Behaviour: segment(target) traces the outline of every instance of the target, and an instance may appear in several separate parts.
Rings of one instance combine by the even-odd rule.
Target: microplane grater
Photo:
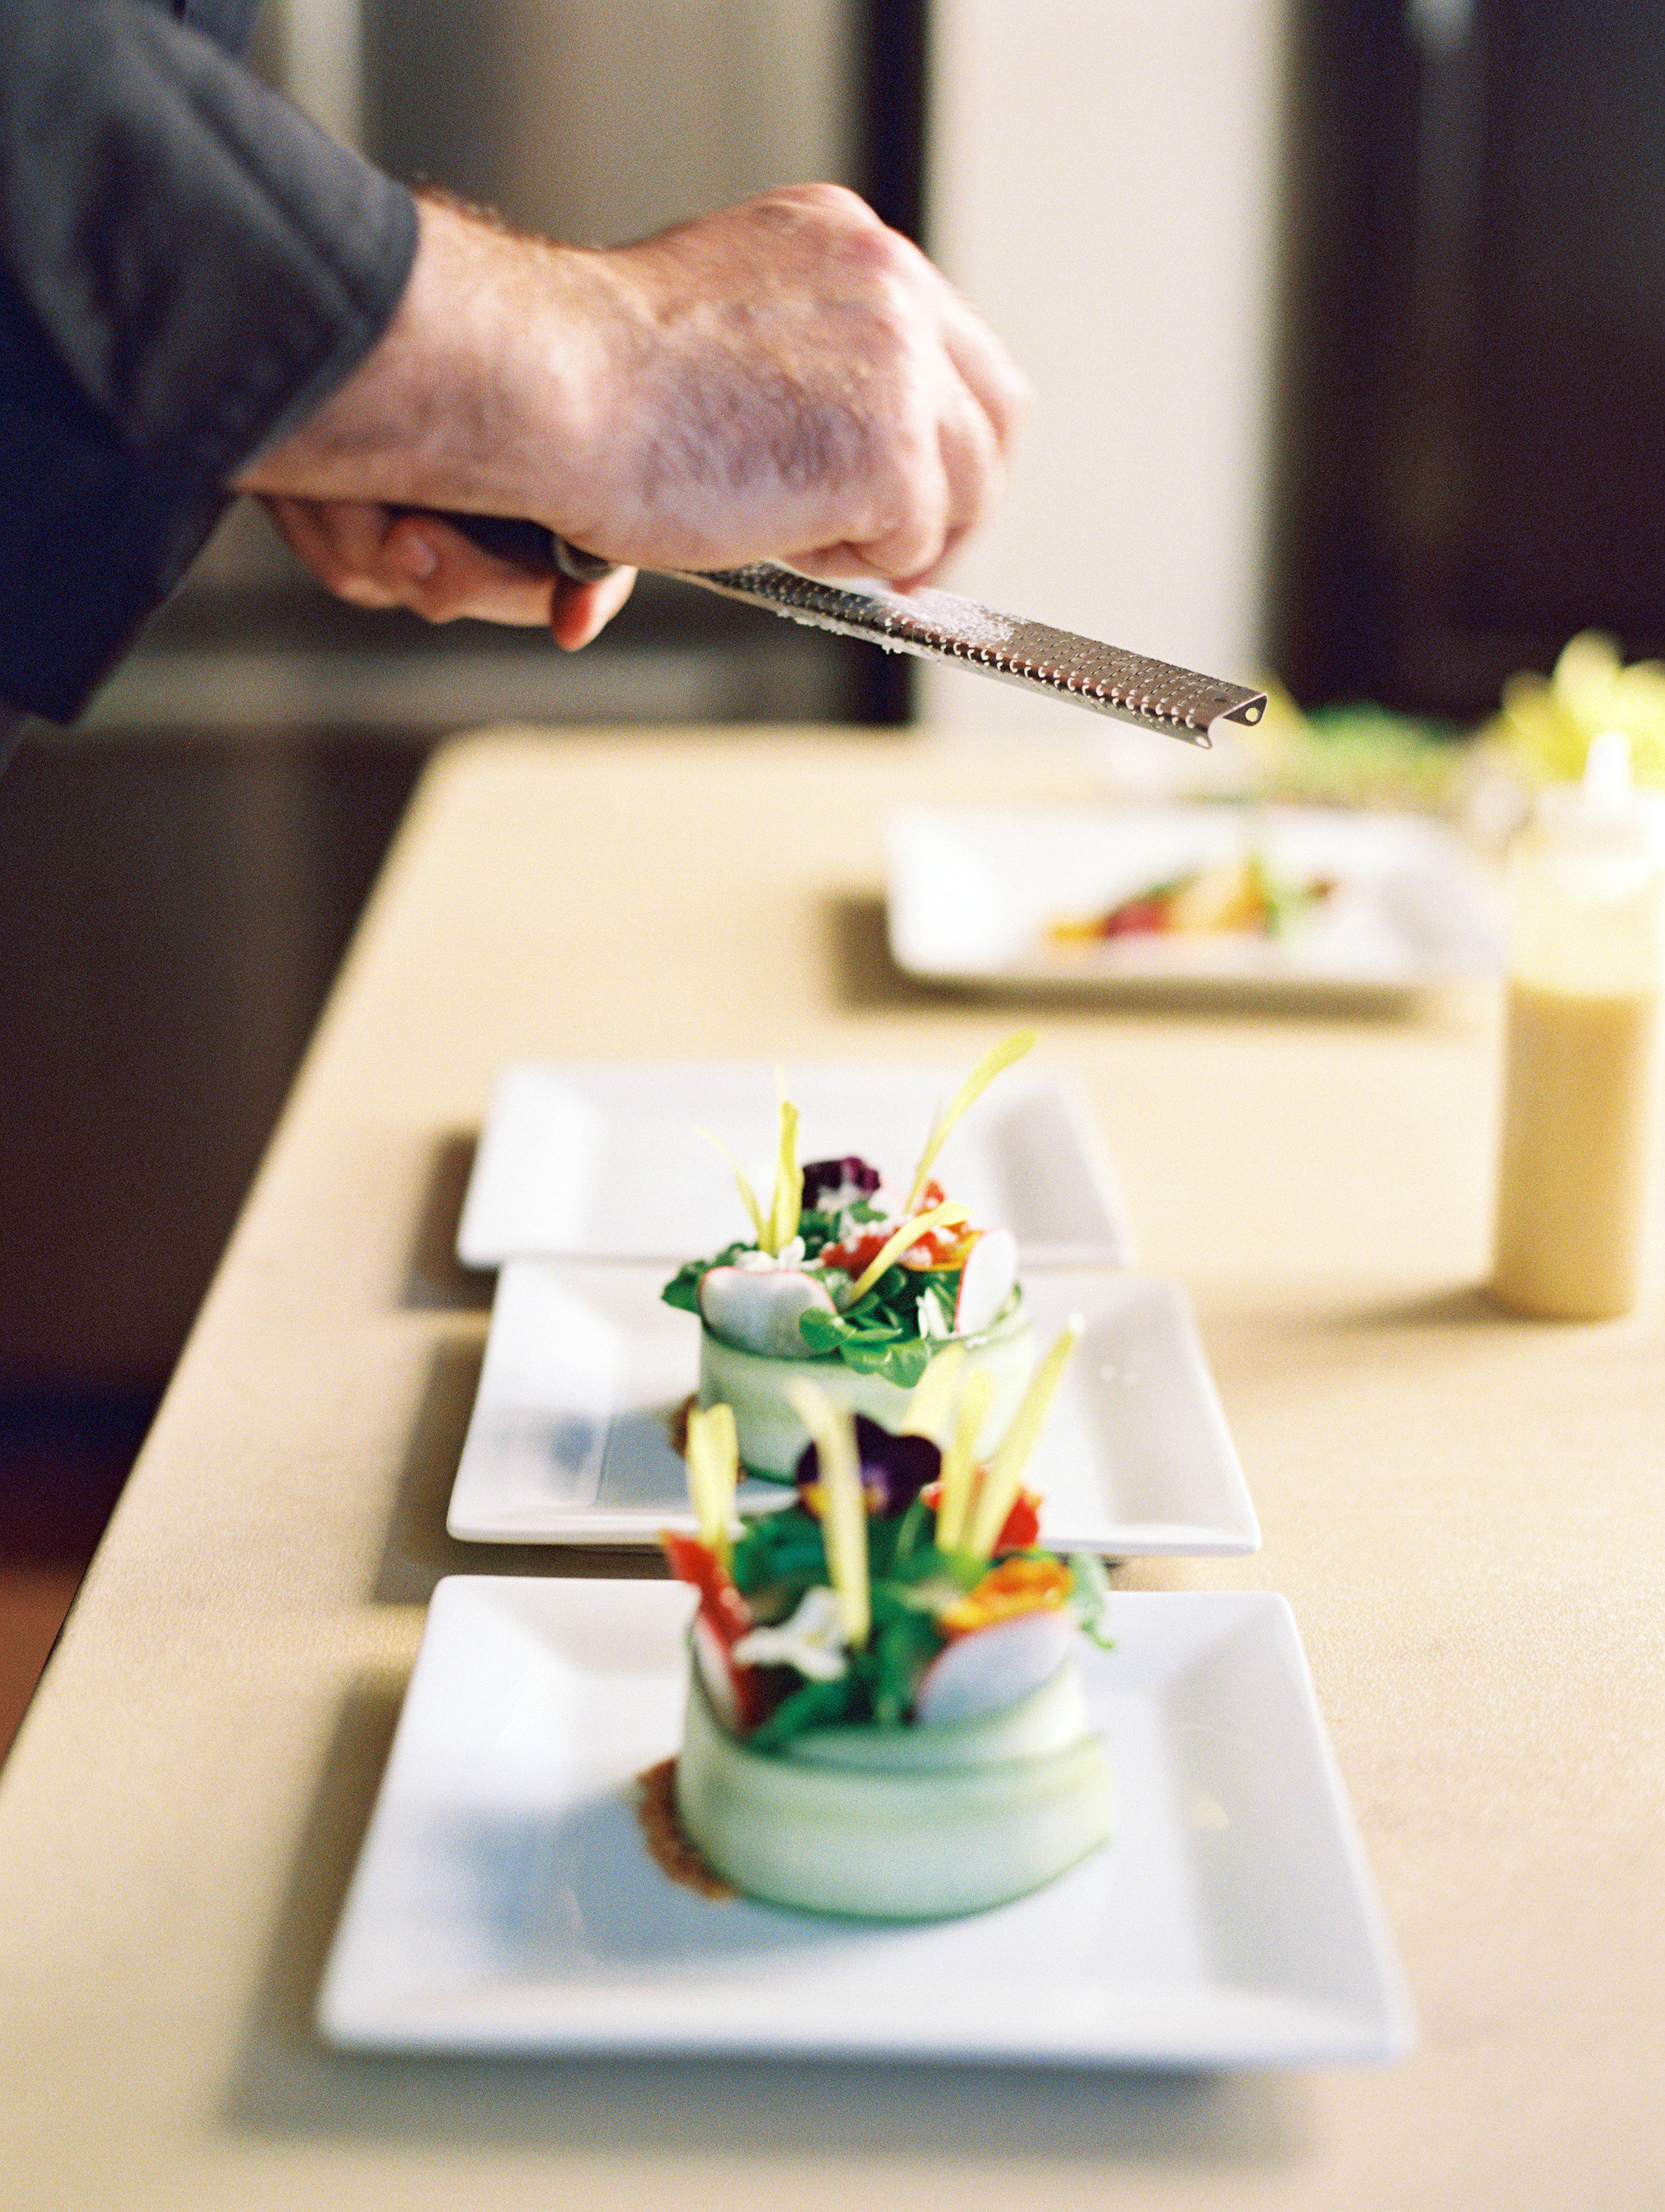
[[[929,587],[902,594],[875,582],[850,589],[811,579],[775,562],[761,562],[731,569],[664,572],[683,580],[799,622],[916,656],[948,661],[1032,689],[1048,690],[1098,712],[1163,731],[1205,749],[1220,724],[1253,726],[1266,712],[1267,695],[1037,623],[1002,614],[965,598]],[[489,552],[540,574],[556,568],[575,581],[594,581],[610,572],[611,563],[569,545],[539,524],[501,518],[458,514],[446,517]]]
[[[1000,613],[957,594],[926,587],[904,595],[873,583],[852,590],[811,580],[774,563],[762,562],[732,570],[678,573],[686,580],[733,598],[760,604],[793,619],[921,657],[957,662],[1002,680],[1052,690],[1091,709],[1162,730],[1204,748],[1211,745],[1213,728],[1222,721],[1254,726],[1266,711],[1266,695],[1041,623]]]

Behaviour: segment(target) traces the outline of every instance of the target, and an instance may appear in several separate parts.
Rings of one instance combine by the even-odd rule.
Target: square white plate
[[[321,1991],[319,2021],[331,2042],[366,2049],[472,2052],[750,2053],[1207,2069],[1392,2057],[1411,2045],[1413,2021],[1286,1603],[1265,1593],[1114,1593],[1108,1620],[1115,1648],[1081,1653],[1090,1708],[1108,1743],[1117,1806],[1115,1835],[1089,1860],[1031,1898],[959,1922],[892,1928],[823,1920],[745,1901],[712,1902],[669,1881],[646,1852],[633,1812],[631,1778],[679,1745],[691,1592],[673,1584],[458,1577],[441,1583]]]
[[[765,1202],[774,1183],[778,1106],[776,1069],[763,1063],[513,1064],[501,1073],[480,1143],[459,1224],[457,1253],[465,1265],[489,1268],[516,1255],[666,1261],[673,1266],[719,1250],[749,1230],[730,1166],[702,1131],[721,1140]],[[1059,1076],[1023,1063],[1003,1073],[950,1133],[935,1172],[979,1224],[1012,1227],[1027,1267],[1128,1263],[1133,1250],[1125,1212],[1082,1093]],[[799,1160],[859,1154],[897,1182],[912,1175],[938,1106],[953,1097],[969,1069],[823,1062],[785,1066],[786,1091],[800,1109]]]
[[[684,1463],[668,1442],[669,1419],[697,1383],[699,1322],[659,1299],[665,1267],[513,1261],[501,1270],[478,1390],[447,1517],[449,1534],[465,1541],[652,1544],[665,1526],[692,1528]],[[1052,1271],[1025,1279],[1036,1342],[1042,1350],[1073,1311],[1088,1322],[1055,1395],[1025,1480],[1044,1497],[1042,1540],[1109,1555],[1247,1553],[1261,1542],[1254,1509],[1183,1291],[1168,1279],[1095,1271]],[[739,1493],[742,1510],[770,1510],[789,1496],[781,1486],[750,1481]]]
[[[1476,861],[1445,826],[1421,817],[1332,809],[1178,803],[1068,809],[908,809],[885,823],[890,947],[900,968],[925,980],[1119,990],[1177,984],[1373,992],[1411,990],[1498,969],[1502,940]],[[1209,935],[1130,935],[1084,944],[1058,944],[1047,934],[1054,922],[1093,917],[1165,880],[1258,851],[1277,873],[1295,880],[1334,879],[1337,888],[1279,939],[1239,932]]]

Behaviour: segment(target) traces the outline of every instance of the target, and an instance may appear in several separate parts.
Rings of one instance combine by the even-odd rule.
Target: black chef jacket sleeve
[[[416,245],[416,214],[408,192],[317,130],[224,50],[245,31],[252,0],[187,0],[183,20],[147,0],[0,0],[0,700],[60,720],[73,719],[146,616],[174,585],[225,507],[227,479],[244,460],[302,421],[348,374],[385,329],[405,284]]]

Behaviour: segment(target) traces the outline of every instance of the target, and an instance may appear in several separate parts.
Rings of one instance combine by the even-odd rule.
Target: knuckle
[[[873,305],[899,328],[915,324],[921,317],[918,273],[908,240],[875,223],[875,227],[854,233],[843,242],[844,264],[866,285]]]
[[[859,228],[883,228],[872,210],[855,191],[842,185],[823,181],[815,181],[777,188],[764,198],[795,207],[812,209],[842,219]]]

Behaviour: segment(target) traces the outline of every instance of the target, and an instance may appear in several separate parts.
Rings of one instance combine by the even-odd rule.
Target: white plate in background
[[[773,1187],[778,1136],[777,1071],[765,1063],[513,1064],[501,1073],[481,1139],[461,1216],[457,1250],[465,1265],[489,1268],[516,1255],[666,1261],[672,1267],[716,1252],[750,1231],[730,1166],[702,1130],[718,1139],[741,1164],[764,1205]],[[1025,1267],[1128,1263],[1133,1249],[1124,1208],[1084,1096],[1072,1082],[1024,1062],[1003,1072],[951,1133],[933,1172],[980,1226],[1008,1225],[1017,1235]],[[860,1154],[896,1184],[909,1178],[927,1141],[935,1109],[952,1099],[975,1060],[960,1068],[850,1063],[787,1064],[780,1073],[799,1112],[799,1160]]]
[[[926,981],[1121,991],[1178,984],[1370,992],[1405,991],[1498,971],[1502,942],[1482,872],[1461,840],[1442,824],[1419,816],[1298,807],[1169,804],[1047,809],[919,807],[896,811],[884,823],[890,947],[900,968]],[[1135,935],[1060,945],[1047,934],[1053,924],[1097,916],[1168,880],[1258,852],[1275,874],[1297,882],[1333,878],[1337,887],[1279,939],[1244,933]]]
[[[660,1300],[665,1266],[516,1261],[501,1270],[482,1374],[447,1515],[448,1533],[463,1541],[652,1545],[663,1527],[692,1528],[684,1463],[668,1442],[670,1419],[697,1383],[699,1322]],[[1024,1281],[1037,1347],[1042,1352],[1070,1313],[1081,1312],[1087,1327],[1061,1378],[1025,1479],[1043,1497],[1042,1541],[1109,1555],[1245,1553],[1259,1547],[1260,1527],[1183,1290],[1168,1279],[1099,1270],[1034,1273]],[[787,1500],[784,1486],[752,1481],[740,1493],[741,1510],[768,1510]]]
[[[1414,2023],[1286,1603],[1265,1592],[1113,1593],[1107,1618],[1114,1650],[1080,1650],[1089,1708],[1107,1743],[1117,1808],[1112,1840],[1033,1897],[958,1921],[895,1928],[823,1919],[741,1900],[712,1902],[671,1882],[646,1852],[633,1812],[631,1778],[678,1747],[692,1593],[676,1584],[459,1577],[441,1582],[321,1990],[319,2022],[331,2043],[364,2050],[518,2054],[611,2051],[1206,2069],[1390,2058],[1411,2046]]]

